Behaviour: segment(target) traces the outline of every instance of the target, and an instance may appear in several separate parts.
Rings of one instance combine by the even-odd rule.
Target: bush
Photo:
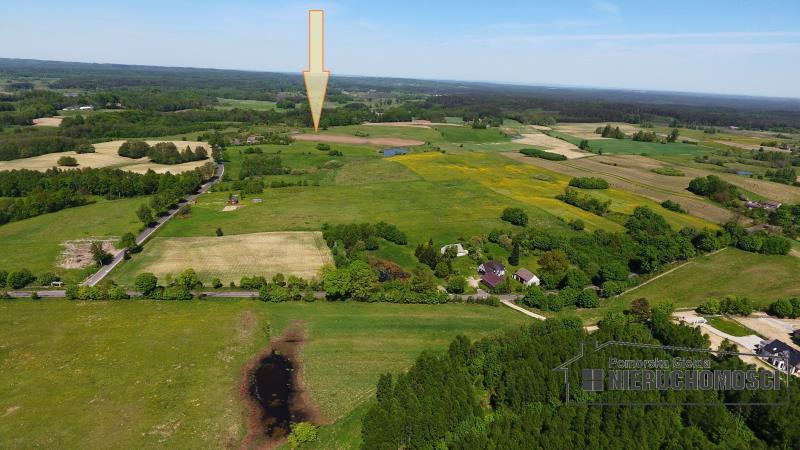
[[[713,315],[721,314],[721,307],[719,301],[714,299],[710,299],[702,304],[696,310],[702,314]]]
[[[288,438],[289,445],[293,450],[304,444],[316,441],[317,437],[317,428],[313,425],[307,422],[302,422],[291,425],[291,432]]]
[[[4,270],[0,270],[0,289],[5,288],[6,286],[8,276],[8,272]]]
[[[721,313],[745,316],[750,315],[753,311],[752,303],[746,298],[737,297],[733,296],[729,296],[722,300],[720,304],[720,309]]]
[[[574,219],[569,222],[569,226],[574,230],[579,231],[581,231],[585,229],[585,224],[583,220],[581,219]]]
[[[621,294],[628,287],[628,283],[623,281],[606,281],[601,284],[602,293],[603,297],[609,298]]]
[[[115,286],[108,290],[108,298],[111,300],[120,300],[129,299],[130,297],[124,288],[120,286]]]
[[[597,308],[600,304],[600,300],[597,296],[597,292],[593,289],[583,289],[579,295],[578,293],[578,298],[575,304],[582,308]]]
[[[466,278],[460,275],[456,275],[450,277],[446,286],[447,292],[454,294],[462,294],[466,291],[467,283]]]
[[[666,209],[676,212],[682,213],[686,213],[686,212],[681,206],[679,203],[667,199],[661,203],[662,204],[660,205]]]
[[[60,166],[73,167],[78,166],[78,162],[76,158],[71,156],[62,156],[57,160],[57,164]]]
[[[158,279],[154,274],[150,273],[141,273],[135,277],[134,282],[134,287],[143,297],[148,298],[154,294],[158,287]]]
[[[218,289],[222,287],[223,285],[220,279],[216,277],[214,277],[211,282],[212,286],[214,289]]]
[[[584,189],[609,189],[609,184],[605,179],[594,177],[575,177],[570,180],[569,185],[570,186],[576,187]]]
[[[37,283],[41,286],[50,286],[54,282],[60,280],[58,276],[54,273],[50,272],[46,272],[41,274],[36,277]]]
[[[25,287],[34,281],[36,279],[28,269],[21,269],[21,270],[10,272],[7,276],[6,284],[8,288],[15,289],[21,289]]]
[[[514,225],[521,226],[525,227],[528,223],[528,217],[526,213],[520,208],[505,208],[502,214],[501,219]]]
[[[797,316],[796,312],[793,306],[791,301],[787,299],[781,299],[776,301],[770,305],[768,310],[769,314],[782,318],[796,318]]]

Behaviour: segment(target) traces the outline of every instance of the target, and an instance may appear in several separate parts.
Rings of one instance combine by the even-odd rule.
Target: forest
[[[785,394],[777,391],[654,391],[646,394],[648,401],[664,402],[673,406],[581,406],[582,402],[597,401],[617,393],[594,393],[581,391],[577,371],[570,370],[571,391],[578,405],[565,405],[563,373],[552,370],[577,354],[581,343],[589,339],[579,319],[551,320],[511,330],[499,336],[472,342],[465,336],[458,336],[444,353],[425,352],[406,373],[382,375],[377,384],[376,401],[363,418],[363,449],[430,448],[717,448],[798,448],[800,444],[799,410],[796,402],[775,406],[724,406],[722,402],[779,404]],[[636,310],[607,314],[589,342],[620,341],[708,349],[708,341],[697,329],[671,323],[672,305],[666,304],[650,308],[643,299]],[[674,351],[628,347],[614,355],[621,359],[665,359],[688,354]],[[712,369],[745,369],[746,365],[734,355],[711,356]],[[796,380],[790,380],[791,398],[800,394]],[[687,402],[705,403],[709,406],[686,406]]]

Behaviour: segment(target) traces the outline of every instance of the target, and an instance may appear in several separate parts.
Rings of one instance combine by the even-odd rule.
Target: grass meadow
[[[140,204],[146,202],[146,198],[132,198],[111,201],[99,200],[93,204],[63,210],[0,226],[0,268],[10,271],[25,268],[31,270],[34,275],[47,271],[52,271],[60,275],[65,281],[76,282],[84,279],[84,269],[65,269],[58,267],[62,248],[61,243],[70,240],[119,236],[127,232],[136,232],[141,228],[141,223],[136,216],[135,211]]]
[[[0,448],[58,447],[63,448],[105,448],[111,435],[117,448],[208,448],[237,447],[245,435],[245,411],[237,393],[245,362],[267,347],[270,336],[278,336],[294,320],[304,320],[309,338],[301,353],[307,387],[329,425],[321,428],[320,448],[335,437],[339,446],[357,448],[360,435],[360,415],[372,397],[379,373],[406,370],[422,350],[443,350],[456,335],[463,334],[475,339],[505,327],[526,324],[530,319],[509,309],[472,305],[406,305],[315,302],[309,303],[266,304],[253,300],[210,300],[183,302],[126,301],[116,302],[71,302],[63,300],[0,300],[0,383]]]

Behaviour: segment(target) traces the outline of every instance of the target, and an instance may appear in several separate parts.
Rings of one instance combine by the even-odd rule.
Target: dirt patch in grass
[[[592,154],[581,150],[575,145],[557,138],[541,133],[528,133],[520,135],[523,137],[513,140],[514,143],[530,145],[553,153],[557,153],[565,156],[569,159],[583,158]]]
[[[376,145],[381,146],[416,146],[423,145],[424,141],[410,139],[387,137],[363,137],[325,134],[296,134],[292,136],[295,140],[317,142],[341,144]]]
[[[59,127],[62,121],[63,121],[63,117],[45,117],[41,118],[33,119],[34,126],[40,126]]]
[[[306,340],[305,323],[301,321],[294,321],[281,337],[272,341],[269,348],[255,357],[245,366],[238,394],[247,406],[249,431],[241,448],[276,448],[286,443],[292,423],[309,422],[319,425],[323,422],[318,408],[312,401],[303,378],[303,366],[300,359],[300,352]]]
[[[91,249],[92,243],[97,241],[102,242],[103,249],[110,254],[116,254],[119,250],[115,246],[119,239],[118,237],[105,237],[101,238],[93,238],[65,241],[60,244],[63,248],[58,263],[58,267],[66,269],[79,269],[87,267],[94,264]]]

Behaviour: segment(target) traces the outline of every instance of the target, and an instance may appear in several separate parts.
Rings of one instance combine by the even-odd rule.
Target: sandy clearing
[[[595,130],[599,127],[604,127],[609,124],[613,127],[619,127],[621,131],[627,134],[631,134],[641,129],[638,126],[626,123],[612,122],[606,123],[558,123],[553,128],[554,130],[580,138],[585,139],[607,139],[595,133]]]
[[[292,136],[295,140],[303,141],[346,144],[368,145],[391,146],[415,146],[424,145],[423,141],[408,139],[388,137],[362,137],[341,135],[319,134],[308,134],[296,134]]]
[[[552,137],[542,133],[527,133],[520,135],[523,137],[513,140],[514,143],[530,145],[546,150],[550,152],[557,153],[565,156],[569,159],[575,159],[593,155],[591,153],[582,151],[575,145],[557,138]]]
[[[503,153],[506,157],[525,163],[534,165],[572,177],[581,177],[592,176],[604,178],[611,187],[634,193],[660,203],[667,199],[677,202],[692,215],[717,223],[723,223],[733,218],[733,213],[722,207],[710,203],[686,191],[688,184],[692,177],[673,177],[656,174],[650,171],[651,168],[663,167],[667,165],[645,157],[637,156],[598,156],[558,162],[527,157],[519,153]]]
[[[114,256],[119,250],[115,247],[115,243],[120,239],[117,237],[99,237],[66,241],[60,244],[63,248],[59,259],[58,266],[65,269],[78,269],[87,267],[94,263],[92,258],[91,247],[92,243],[96,241],[102,242],[103,249]]]
[[[45,117],[41,118],[33,119],[34,126],[42,126],[59,127],[62,121],[63,121],[63,117]]]
[[[170,172],[174,174],[190,171],[207,163],[210,159],[173,165],[166,165],[153,163],[148,158],[132,159],[119,156],[116,152],[125,140],[107,142],[94,144],[95,153],[89,153],[79,154],[75,152],[69,152],[53,153],[30,158],[26,158],[8,161],[0,161],[0,171],[7,170],[27,169],[31,170],[44,171],[57,166],[58,159],[63,156],[72,156],[76,158],[79,164],[78,168],[90,167],[95,168],[112,167],[138,173],[145,173],[151,169],[158,173]],[[203,146],[207,151],[211,148],[207,143],[196,141],[172,141],[180,151],[188,145],[192,147]],[[147,143],[151,145],[165,141],[157,140],[148,140]]]
[[[205,281],[218,276],[225,285],[231,281],[238,283],[242,275],[262,275],[268,278],[279,272],[285,275],[295,275],[308,279],[315,277],[322,265],[334,263],[330,252],[324,241],[320,232],[267,232],[216,237],[157,238],[147,246],[153,262],[141,267],[141,271],[153,273],[160,277],[170,274],[176,274],[187,268],[193,268]]]
[[[778,339],[800,351],[800,347],[791,338],[791,332],[795,329],[800,328],[800,321],[774,318],[762,313],[757,313],[747,317],[731,317],[736,321],[753,330],[760,335],[768,339]]]

